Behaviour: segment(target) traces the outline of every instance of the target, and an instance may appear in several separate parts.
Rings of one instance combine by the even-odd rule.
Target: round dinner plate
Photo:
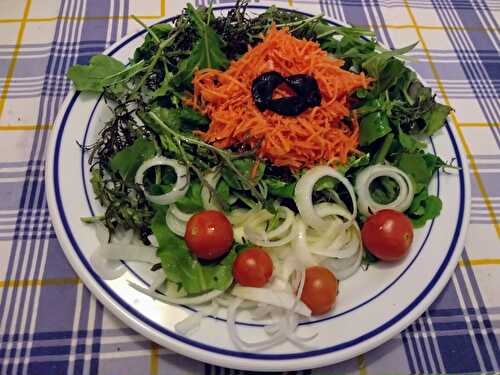
[[[330,314],[304,321],[297,330],[299,335],[317,334],[316,338],[308,342],[306,347],[298,347],[288,342],[261,352],[244,352],[235,347],[228,334],[225,312],[203,319],[199,328],[186,335],[176,334],[174,326],[194,311],[184,306],[173,306],[158,302],[130,287],[129,280],[146,286],[153,278],[148,266],[132,262],[127,263],[127,272],[116,280],[105,280],[96,273],[89,260],[99,243],[93,225],[83,224],[80,218],[102,212],[92,193],[87,155],[78,144],[85,146],[93,143],[110,113],[103,99],[72,91],[64,102],[52,132],[46,163],[47,199],[54,228],[67,258],[79,276],[102,304],[126,324],[150,339],[167,348],[198,360],[226,367],[259,371],[295,370],[318,367],[346,360],[374,348],[397,334],[419,317],[439,294],[451,276],[462,250],[469,217],[470,185],[467,163],[455,132],[448,124],[429,140],[428,149],[448,161],[454,160],[459,169],[453,173],[438,172],[430,185],[430,193],[438,195],[443,201],[442,215],[415,231],[415,238],[408,255],[403,261],[393,264],[376,263],[365,270],[360,270],[352,277],[341,283],[337,305]],[[146,31],[140,31],[114,44],[103,53],[126,62],[143,40]],[[250,341],[266,337],[261,321],[254,321],[243,313],[238,320],[239,333]],[[249,6],[252,12],[259,13],[266,9],[261,6]],[[213,8],[218,13],[227,11],[228,7]],[[170,23],[174,18],[161,21]]]

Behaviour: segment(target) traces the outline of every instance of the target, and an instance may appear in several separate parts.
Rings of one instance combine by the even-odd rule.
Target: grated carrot
[[[343,61],[332,57],[316,43],[295,38],[289,34],[287,30],[273,27],[266,36],[263,42],[252,48],[237,61],[233,61],[228,69],[224,72],[213,69],[205,69],[196,72],[193,80],[194,90],[193,97],[185,102],[207,115],[211,121],[208,131],[195,133],[202,139],[218,147],[227,148],[236,144],[246,144],[257,151],[258,158],[270,160],[274,165],[290,167],[293,171],[319,164],[345,164],[350,154],[357,152],[359,129],[355,114],[348,107],[348,96],[357,88],[367,88],[372,80],[364,75],[342,70]],[[316,78],[322,97],[321,105],[307,110],[295,117],[283,116],[268,110],[261,113],[254,104],[251,92],[252,82],[261,74],[273,70],[285,76],[297,74],[309,74]],[[280,97],[289,95],[286,88],[278,88],[273,97]],[[256,172],[259,161],[254,166]]]

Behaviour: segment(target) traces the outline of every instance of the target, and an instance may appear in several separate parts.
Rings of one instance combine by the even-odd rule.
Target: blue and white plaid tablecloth
[[[233,374],[241,372],[203,364],[177,355],[157,346],[117,321],[87,290],[67,263],[51,225],[45,197],[44,176],[45,149],[57,111],[70,86],[64,74],[74,63],[86,63],[91,55],[98,53],[124,35],[139,28],[128,16],[133,13],[148,23],[179,13],[186,2],[169,0],[0,0],[0,374],[64,375],[70,374],[128,375],[165,374]],[[342,21],[373,28],[381,41],[391,47],[402,46],[414,41],[420,42],[411,55],[419,61],[411,63],[435,90],[439,100],[456,108],[450,119],[467,153],[472,177],[472,214],[466,246],[462,259],[446,289],[426,313],[406,330],[379,348],[344,363],[303,373],[310,374],[500,373],[500,163],[500,36],[499,32],[500,4],[499,0],[358,0],[260,0],[259,5],[277,4],[317,14],[321,12]],[[220,0],[215,3],[229,4],[233,1]]]

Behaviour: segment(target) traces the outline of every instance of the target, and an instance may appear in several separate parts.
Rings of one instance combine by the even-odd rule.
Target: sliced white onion
[[[137,171],[135,177],[135,183],[141,186],[147,199],[152,202],[161,205],[168,205],[173,203],[186,194],[189,187],[188,174],[187,168],[176,160],[167,158],[162,156],[157,156],[144,162]],[[147,192],[143,185],[143,181],[145,173],[149,168],[155,167],[156,166],[169,166],[174,169],[177,176],[176,182],[171,192],[159,195],[153,195]]]
[[[408,175],[401,170],[393,166],[380,164],[367,167],[358,174],[355,181],[355,187],[358,198],[359,212],[365,216],[370,216],[371,214],[383,209],[391,209],[403,212],[409,208],[414,196],[414,190],[413,183]],[[382,204],[375,201],[372,197],[369,188],[371,184],[375,179],[383,176],[392,178],[399,185],[399,194],[395,200],[387,204]]]
[[[323,260],[321,264],[330,269],[334,274],[338,280],[344,280],[356,273],[360,267],[363,255],[363,249],[361,241],[361,235],[359,227],[356,222],[353,226],[353,237],[356,238],[349,246],[357,246],[357,251],[354,256],[342,258],[332,258],[330,257]]]
[[[118,260],[110,260],[103,257],[100,251],[96,251],[90,256],[89,260],[94,270],[99,276],[105,280],[113,280],[118,278],[122,276],[126,272],[126,268],[122,262]]]
[[[176,205],[171,205],[167,211],[165,219],[166,223],[166,224],[170,230],[176,234],[181,237],[184,237],[186,229],[186,226],[187,222],[183,221],[173,214],[172,209]]]
[[[274,217],[267,210],[262,210],[265,215],[257,217],[246,224],[244,228],[245,237],[254,244],[264,247],[277,247],[285,245],[291,242],[297,235],[294,225],[295,214],[289,208],[281,206],[277,208],[278,212],[285,220],[276,228],[267,233],[265,230],[265,225],[261,226]],[[281,236],[284,236],[282,238],[276,239]]]
[[[237,311],[243,301],[242,299],[236,298],[231,304],[228,308],[227,318],[228,328],[229,333],[230,337],[233,342],[239,349],[247,351],[259,351],[264,350],[268,348],[273,347],[285,341],[286,341],[286,335],[280,330],[275,334],[270,336],[270,338],[255,342],[249,342],[242,339],[239,334],[237,328],[236,323],[236,319]]]
[[[133,282],[129,281],[129,285],[136,290],[145,294],[156,300],[168,303],[182,305],[198,305],[206,303],[211,301],[218,297],[224,293],[224,291],[218,290],[213,290],[204,294],[198,296],[192,297],[170,297],[167,295],[158,293],[154,291],[149,291],[148,288],[143,287]]]
[[[155,291],[161,286],[165,283],[166,279],[166,275],[161,269],[155,276],[155,277],[152,281],[148,289],[151,291]]]
[[[103,258],[111,260],[115,260],[134,261],[155,264],[160,262],[160,260],[156,255],[156,248],[149,246],[132,245],[122,244],[116,244],[113,243],[101,245],[98,251]]]
[[[215,198],[210,190],[207,186],[203,185],[201,191],[201,195],[203,206],[205,210],[217,210],[222,211],[222,209]],[[218,171],[212,171],[208,173],[204,176],[206,181],[211,187],[211,188],[215,190],[218,183],[221,177],[221,173]]]
[[[273,230],[267,233],[267,238],[272,239],[284,235],[292,226],[294,222],[295,216],[294,212],[287,207],[283,206],[277,207],[277,212],[280,217],[285,219],[278,227]]]
[[[311,311],[302,301],[296,302],[294,294],[286,292],[273,290],[269,288],[261,288],[245,287],[237,284],[233,289],[231,293],[235,296],[240,298],[268,304],[274,306],[283,308],[287,310],[292,310],[304,316],[308,317],[311,315]]]
[[[299,211],[304,221],[307,225],[317,229],[323,229],[328,227],[328,222],[321,217],[316,211],[313,204],[312,195],[315,184],[323,177],[329,176],[336,179],[345,186],[349,194],[353,204],[353,212],[351,216],[352,220],[357,216],[357,204],[353,186],[348,180],[347,178],[333,168],[326,166],[318,166],[310,169],[301,177],[297,183],[295,190],[295,200]]]
[[[307,243],[306,226],[300,217],[297,217],[295,221],[295,230],[297,231],[297,235],[292,244],[293,253],[295,257],[304,267],[308,267],[313,266],[318,264],[317,259],[313,256]]]
[[[218,309],[218,306],[213,299],[211,304],[208,308],[204,309],[200,309],[194,313],[189,315],[187,318],[179,322],[175,326],[175,331],[181,334],[186,334],[196,328],[198,328],[203,318],[212,315],[216,313]]]
[[[152,246],[157,247],[159,247],[159,245],[158,241],[154,235],[152,234],[147,237]]]

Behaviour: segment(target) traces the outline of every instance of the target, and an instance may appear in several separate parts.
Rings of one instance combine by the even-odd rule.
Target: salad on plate
[[[102,95],[113,114],[92,145],[81,145],[88,156],[93,193],[102,207],[102,215],[81,218],[87,224],[94,225],[101,244],[90,260],[103,279],[119,278],[127,270],[121,261],[149,262],[155,277],[148,287],[131,282],[130,286],[162,302],[195,307],[197,311],[176,326],[177,331],[187,335],[205,317],[226,308],[230,337],[241,350],[263,350],[286,341],[305,347],[312,338],[296,334],[299,322],[333,311],[336,299],[343,297],[338,284],[374,262],[398,262],[410,251],[414,230],[440,214],[441,200],[427,191],[435,171],[448,165],[428,149],[427,139],[444,125],[451,108],[437,102],[433,94],[405,64],[404,55],[416,45],[389,51],[377,43],[373,32],[358,27],[332,26],[320,16],[310,17],[273,7],[258,15],[249,14],[246,1],[240,1],[224,15],[215,16],[210,6],[197,8],[189,4],[173,24],[160,23],[150,27],[137,20],[147,31],[143,42],[126,64],[107,55],[93,55],[88,65],[74,65],[67,74],[79,91]],[[251,343],[238,335],[237,315],[246,309],[253,319],[265,321],[266,340]]]

